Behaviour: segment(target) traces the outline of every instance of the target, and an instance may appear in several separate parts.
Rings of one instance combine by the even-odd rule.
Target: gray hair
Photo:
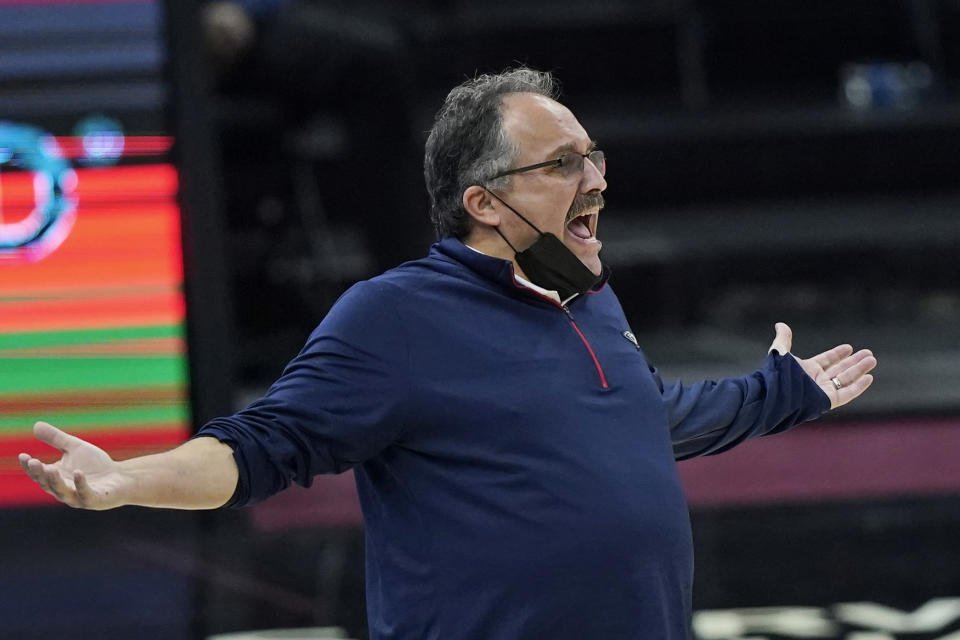
[[[502,101],[505,96],[516,93],[533,93],[556,99],[559,94],[557,84],[550,73],[521,67],[496,74],[480,75],[457,86],[448,94],[436,117],[425,146],[424,174],[430,201],[430,218],[439,237],[465,237],[472,229],[472,219],[463,206],[462,194],[469,187],[477,184],[503,188],[509,184],[510,176],[491,181],[490,177],[511,167],[520,150],[507,137],[502,128]]]

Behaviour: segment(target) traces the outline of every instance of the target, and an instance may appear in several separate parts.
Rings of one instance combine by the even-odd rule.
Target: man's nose
[[[601,173],[599,169],[592,161],[585,159],[583,174],[581,182],[581,193],[587,193],[593,191],[603,191],[608,187],[605,178]]]

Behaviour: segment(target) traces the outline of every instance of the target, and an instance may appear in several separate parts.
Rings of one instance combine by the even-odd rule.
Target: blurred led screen
[[[65,2],[0,0],[0,479],[0,505],[27,505],[52,501],[21,472],[15,456],[24,450],[52,462],[59,454],[32,439],[30,428],[40,419],[89,439],[120,459],[169,447],[188,437],[190,420],[185,341],[185,310],[176,169],[168,162],[172,140],[165,131],[164,112],[167,90],[162,76],[166,57],[162,29],[162,5],[154,2]]]

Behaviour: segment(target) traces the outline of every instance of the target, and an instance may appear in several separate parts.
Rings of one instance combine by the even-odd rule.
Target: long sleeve
[[[196,435],[212,436],[232,446],[239,471],[238,487],[228,506],[240,506],[258,502],[288,487],[292,482],[308,487],[317,473],[338,473],[368,459],[393,442],[404,427],[408,358],[406,343],[390,300],[389,286],[361,282],[346,293],[311,335],[304,348],[262,398],[232,416],[212,420]]]
[[[830,408],[829,399],[790,354],[783,356],[774,352],[768,356],[762,368],[746,376],[693,384],[663,383],[656,369],[650,368],[660,389],[670,428],[675,458],[679,460],[723,452],[751,438],[782,432],[798,424],[818,417]]]

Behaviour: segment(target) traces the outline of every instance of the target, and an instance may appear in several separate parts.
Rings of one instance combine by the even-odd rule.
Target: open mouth
[[[588,211],[580,214],[567,223],[567,231],[572,235],[583,240],[587,240],[594,239],[597,227],[598,213]]]

